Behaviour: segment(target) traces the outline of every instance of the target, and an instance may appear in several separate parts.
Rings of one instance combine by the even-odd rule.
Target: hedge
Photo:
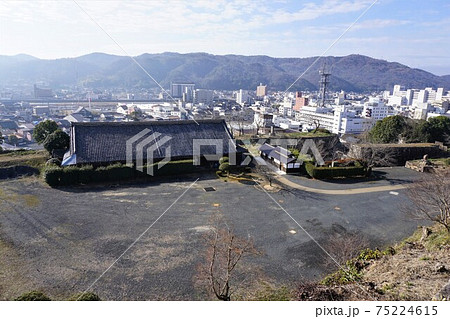
[[[311,162],[305,162],[305,169],[309,176],[316,179],[327,179],[349,177],[366,176],[368,172],[366,168],[359,163],[355,166],[349,167],[317,167]]]
[[[83,292],[85,293],[80,293],[75,295],[70,298],[69,297],[69,301],[101,301],[100,297],[96,294],[91,292]]]
[[[147,166],[142,167],[143,172],[131,167],[121,164],[115,164],[96,168],[90,165],[78,167],[76,166],[63,167],[51,166],[46,167],[44,174],[44,180],[51,186],[65,186],[81,184],[87,184],[95,182],[117,182],[130,180],[138,178],[151,178],[151,176],[147,174]],[[157,167],[158,163],[153,164],[154,168],[154,176],[178,175],[185,173],[193,172],[198,169],[198,166],[194,166],[192,160],[181,160],[166,163],[165,165],[158,169]]]

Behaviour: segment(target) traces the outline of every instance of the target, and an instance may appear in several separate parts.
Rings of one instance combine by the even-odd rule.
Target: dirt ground
[[[326,273],[320,248],[291,218],[292,217],[321,244],[333,233],[359,232],[368,238],[371,244],[381,246],[403,238],[411,233],[417,226],[416,222],[407,221],[392,208],[405,199],[403,192],[393,195],[388,192],[342,196],[312,194],[292,189],[284,189],[268,194],[254,185],[224,182],[214,176],[201,176],[200,180],[189,188],[196,178],[188,176],[183,178],[142,184],[79,187],[54,189],[47,186],[37,177],[0,181],[0,299],[10,300],[27,291],[40,290],[56,300],[65,299],[88,288],[105,300],[201,300],[209,297],[195,283],[196,270],[204,250],[201,239],[203,230],[208,229],[211,215],[220,212],[233,224],[237,235],[254,238],[256,247],[264,252],[263,256],[242,266],[259,270],[265,280],[281,285],[294,283],[303,278],[318,280]],[[156,220],[155,224],[115,263],[128,247]],[[205,191],[212,186],[213,191]],[[185,191],[185,195],[175,201]],[[111,266],[101,278],[101,274]]]

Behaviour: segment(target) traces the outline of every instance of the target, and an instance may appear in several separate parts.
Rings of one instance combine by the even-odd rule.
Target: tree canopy
[[[33,132],[33,138],[35,139],[37,143],[42,144],[48,136],[57,130],[58,130],[58,126],[56,122],[51,120],[46,120],[36,125]]]
[[[404,117],[398,115],[394,116],[390,116],[376,122],[375,126],[371,130],[369,133],[369,136],[372,141],[376,143],[394,143],[398,142],[402,133],[403,133],[406,126],[406,121]]]
[[[443,116],[440,116],[429,119],[424,125],[424,130],[428,140],[430,142],[440,141],[449,144],[450,142],[450,118]]]
[[[371,142],[378,143],[396,143],[402,140],[406,142],[419,142],[423,143],[427,142],[432,143],[436,141],[442,142],[446,144],[450,144],[450,118],[444,116],[440,116],[432,118],[427,121],[423,120],[414,120],[397,115],[388,117],[387,117],[377,122],[373,128],[369,132],[369,138]]]
[[[50,153],[57,149],[64,149],[64,150],[68,148],[70,143],[70,139],[68,135],[64,132],[59,129],[57,129],[57,130],[47,136],[43,143],[44,148]]]

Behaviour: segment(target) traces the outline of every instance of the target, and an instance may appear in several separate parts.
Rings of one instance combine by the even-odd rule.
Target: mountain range
[[[289,90],[318,90],[320,76],[319,71],[325,65],[330,72],[330,89],[358,92],[366,92],[390,89],[397,83],[410,88],[443,87],[450,90],[450,75],[438,76],[420,69],[411,68],[396,62],[390,62],[361,55],[351,55],[340,57],[329,56],[320,58],[311,68],[310,66],[318,57],[300,58],[275,58],[266,56],[218,55],[203,53],[193,53],[183,54],[166,52],[159,54],[143,54],[132,58],[123,56],[100,53],[93,53],[74,58],[66,58],[50,60],[42,59],[23,54],[12,56],[0,56],[0,86],[7,87],[44,82],[54,89],[69,88],[76,85],[88,88],[120,88],[133,89],[158,87],[135,62],[139,63],[150,75],[167,89],[172,81],[186,81],[195,83],[197,88],[229,90],[245,89],[254,90],[259,83],[268,85],[269,90],[285,90],[304,72],[309,69]]]

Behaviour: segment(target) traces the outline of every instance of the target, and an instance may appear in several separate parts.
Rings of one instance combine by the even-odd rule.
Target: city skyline
[[[320,1],[219,1],[215,2],[195,1],[188,3],[180,1],[123,2],[119,1],[35,1],[3,1],[0,5],[0,55],[30,54],[39,58],[49,59],[79,56],[94,52],[124,55],[122,48],[132,56],[148,53],[175,52],[183,53],[200,52],[219,54],[266,55],[276,57],[299,57],[320,56],[368,8],[373,4],[373,0],[357,0],[347,1],[324,0]],[[445,13],[450,4],[442,0],[429,1],[379,0],[361,18],[325,55],[340,56],[351,54],[360,54],[405,64],[412,67],[421,68],[439,75],[450,74],[450,58],[444,53],[450,49],[449,39],[450,20]]]

